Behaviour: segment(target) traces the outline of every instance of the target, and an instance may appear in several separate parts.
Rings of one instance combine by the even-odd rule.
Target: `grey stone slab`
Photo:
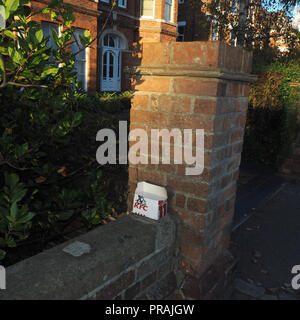
[[[136,264],[151,254],[156,251],[156,239],[158,231],[158,227],[156,223],[146,223],[142,220],[133,219],[130,215],[104,226],[101,226],[85,234],[67,242],[7,268],[6,272],[7,276],[6,290],[0,290],[0,300],[31,299],[35,300],[44,299],[51,300],[60,299],[78,299],[83,297],[119,274],[119,273]],[[80,256],[76,250],[75,256],[64,252],[63,249],[74,243],[75,240],[88,245],[84,248],[85,253]],[[88,253],[87,246],[91,247]]]
[[[253,284],[247,283],[247,282],[243,280],[238,278],[239,279],[235,279],[235,289],[242,293],[247,295],[258,299],[263,297],[265,293],[265,289],[263,287],[259,287]]]

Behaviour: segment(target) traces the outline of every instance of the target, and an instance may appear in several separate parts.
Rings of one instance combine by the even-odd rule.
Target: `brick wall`
[[[234,48],[220,42],[205,42],[177,43],[168,42],[164,43],[144,43],[141,53],[133,58],[133,78],[132,83],[135,93],[132,103],[131,116],[131,129],[142,128],[150,132],[154,128],[205,129],[204,172],[197,176],[185,176],[185,165],[176,164],[166,165],[159,164],[140,165],[129,165],[129,189],[131,193],[128,200],[129,211],[132,207],[132,197],[138,181],[145,181],[167,187],[169,198],[169,213],[176,217],[178,225],[178,246],[180,250],[179,265],[180,273],[191,278],[190,283],[199,283],[195,279],[199,279],[218,260],[222,259],[229,243],[232,217],[234,213],[236,183],[238,178],[248,100],[251,64],[251,54],[239,48]],[[195,294],[190,295],[189,290],[185,290],[185,297],[196,298]],[[204,298],[207,293],[202,291],[197,298]],[[185,287],[189,287],[188,280]]]

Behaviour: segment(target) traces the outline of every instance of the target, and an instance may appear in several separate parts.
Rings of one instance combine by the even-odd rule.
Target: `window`
[[[101,91],[121,91],[121,78],[122,50],[124,47],[121,37],[115,34],[108,34],[103,37],[102,43],[102,61],[101,84]]]
[[[118,6],[124,8],[128,7],[127,6],[127,0],[119,0],[118,2]]]
[[[109,3],[109,0],[101,0],[101,2]]]
[[[173,5],[172,0],[165,0],[165,21],[170,22],[172,21],[173,17],[172,11],[173,11],[172,9]]]
[[[154,17],[154,0],[142,0],[141,5],[141,16],[148,17]]]
[[[114,48],[118,49],[122,47],[121,46],[120,38],[116,36],[111,34],[107,34],[103,39],[102,46],[105,47]]]
[[[214,41],[218,40],[218,27],[216,21],[213,21],[212,24],[212,29],[211,40]]]
[[[236,0],[232,0],[231,3],[232,11],[233,13],[237,12],[237,1]]]
[[[184,41],[184,37],[185,29],[186,22],[184,21],[180,21],[182,22],[178,22],[177,33],[178,31],[177,41],[182,42]]]
[[[42,24],[42,28],[44,36],[45,37],[50,37],[47,43],[47,46],[55,50],[57,49],[57,47],[54,40],[52,36],[52,32],[55,31],[58,35],[59,31],[59,27],[58,25],[54,23],[48,22],[43,21]]]
[[[46,46],[53,49],[53,50],[57,50],[57,47],[53,38],[52,33],[55,32],[58,34],[59,34],[59,27],[57,24],[49,22],[42,21],[42,27],[44,38],[49,37],[49,39]],[[53,53],[51,53],[51,55],[49,59],[49,64],[53,64],[55,62],[53,57]]]
[[[87,90],[87,48],[75,55],[75,64],[74,66],[77,73],[77,77],[78,81],[81,85],[84,90]],[[72,53],[74,54],[79,51],[82,47],[80,40],[80,35],[83,35],[84,31],[83,29],[75,29],[74,34],[73,32],[72,47]]]

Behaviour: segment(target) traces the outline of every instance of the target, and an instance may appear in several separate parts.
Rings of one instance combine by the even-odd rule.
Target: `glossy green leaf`
[[[18,175],[13,173],[11,174],[9,174],[5,173],[5,181],[6,185],[10,186],[11,188],[15,186],[19,181],[19,177]]]
[[[16,202],[12,203],[10,210],[10,217],[15,221],[18,214],[18,206]]]
[[[40,30],[38,30],[35,34],[36,40],[37,38],[38,43],[41,43],[43,39],[43,32],[41,28]]]
[[[5,70],[4,63],[2,59],[0,59],[0,68],[3,72]]]
[[[7,241],[7,246],[10,247],[16,247],[16,243],[14,239],[13,238],[9,238]]]
[[[0,260],[3,260],[5,258],[6,254],[6,252],[4,250],[0,249]]]
[[[12,13],[18,9],[19,5],[19,0],[6,0],[5,5],[6,15],[6,19],[8,19],[11,14]]]
[[[11,199],[12,203],[16,202],[16,203],[22,200],[26,194],[27,193],[27,189],[24,189],[19,191],[15,193],[14,192]]]
[[[4,35],[11,38],[15,40],[16,38],[16,36],[12,31],[8,30],[4,30]]]
[[[19,64],[20,64],[21,60],[23,59],[23,55],[22,54],[19,50],[14,50],[16,49],[9,48],[9,54],[14,63]]]
[[[26,215],[17,220],[18,223],[25,223],[30,221],[35,215],[33,212],[28,212]]]

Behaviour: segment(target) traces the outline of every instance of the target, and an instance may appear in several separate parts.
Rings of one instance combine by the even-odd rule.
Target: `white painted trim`
[[[86,47],[84,51],[85,55],[85,66],[84,79],[83,88],[86,92],[88,89],[88,79],[89,65],[89,47]],[[75,28],[74,33],[75,37],[76,35],[76,31],[78,30],[82,30],[83,32],[87,29],[77,28]],[[75,58],[76,60],[76,57]]]
[[[161,19],[156,19],[144,17],[142,17],[138,20],[145,21],[153,21],[158,22],[165,23],[169,25],[177,27],[176,26],[178,25],[175,23],[171,22]]]
[[[115,87],[113,91],[119,91],[123,88],[121,88],[122,70],[122,52],[128,50],[128,43],[126,37],[120,32],[114,29],[106,29],[101,35],[98,45],[102,50],[101,55],[101,59],[100,82],[100,90],[103,91],[108,89],[105,86],[103,89],[103,66],[104,60],[103,62],[103,57],[105,53],[110,51],[113,52],[115,58],[114,59],[115,64],[116,62],[117,69],[115,69],[115,78],[113,84],[114,82]],[[120,46],[119,48],[115,48],[107,47],[102,46],[103,40],[105,36],[109,34],[118,37],[120,42]],[[109,64],[107,62],[107,68],[109,68]],[[109,69],[107,69],[107,72],[109,72]]]
[[[128,50],[128,42],[124,34],[117,30],[110,28],[105,30],[101,33],[100,39],[99,37],[98,47],[101,48],[102,48],[102,41],[104,37],[108,34],[113,34],[121,38],[123,46],[122,46],[121,50]]]
[[[84,90],[87,91],[88,91],[88,77],[89,73],[88,75],[89,71],[89,47],[88,47],[85,49],[86,53],[86,61],[85,70],[86,68],[85,73],[85,77]]]
[[[171,2],[171,16],[170,21],[168,20],[163,20],[166,22],[172,23],[174,20],[174,8],[175,0],[171,0],[172,4]],[[165,19],[166,11],[165,13],[166,9],[166,0],[165,2],[164,13],[164,17]]]

